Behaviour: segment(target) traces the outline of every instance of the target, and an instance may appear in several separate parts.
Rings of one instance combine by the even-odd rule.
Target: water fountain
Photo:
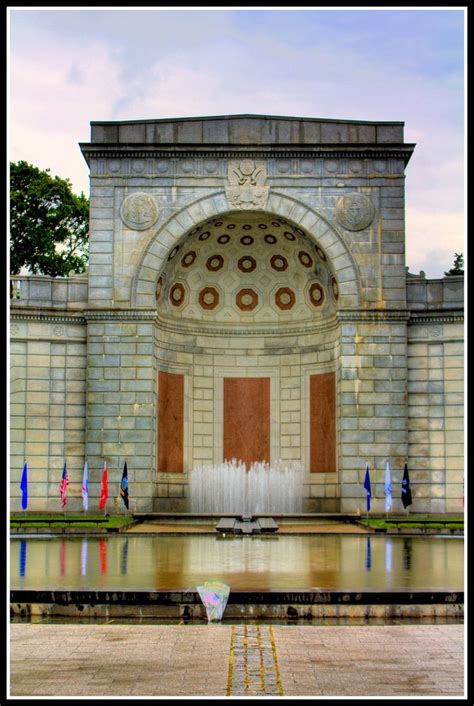
[[[243,462],[233,459],[217,465],[204,465],[193,469],[190,473],[189,482],[190,508],[192,513],[209,513],[222,514],[231,513],[244,517],[250,517],[262,514],[297,514],[302,512],[303,500],[303,486],[304,470],[301,463],[292,461],[286,462],[279,460],[272,463],[258,462],[252,463],[248,470]]]

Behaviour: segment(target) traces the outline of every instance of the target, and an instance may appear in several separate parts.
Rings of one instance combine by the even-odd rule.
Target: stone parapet
[[[426,279],[423,275],[416,276],[408,274],[406,279],[407,297],[407,306],[412,311],[439,311],[464,310],[464,275],[453,275],[447,276],[441,279]]]
[[[43,275],[16,275],[10,277],[10,307],[13,313],[17,308],[28,307],[53,307],[59,309],[80,309],[84,307],[88,298],[88,275],[85,273],[81,275],[73,275],[66,277],[51,277]]]
[[[277,116],[244,115],[214,116],[128,121],[91,121],[91,143],[103,145],[134,145],[138,144],[167,145],[250,145],[297,145],[300,149],[306,145],[317,144],[343,144],[382,145],[403,143],[403,122],[346,121],[334,119],[323,119]]]

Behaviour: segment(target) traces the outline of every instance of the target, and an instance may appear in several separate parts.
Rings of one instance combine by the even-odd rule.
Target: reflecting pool
[[[464,542],[462,537],[404,537],[348,535],[321,535],[250,537],[227,539],[210,536],[183,535],[179,536],[120,536],[94,537],[42,538],[11,538],[10,543],[10,589],[171,590],[193,589],[207,580],[220,579],[236,590],[309,589],[359,590],[436,589],[462,591],[464,587]]]

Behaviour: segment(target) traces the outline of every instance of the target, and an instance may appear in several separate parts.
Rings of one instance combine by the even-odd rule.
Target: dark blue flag
[[[27,470],[27,462],[25,461],[24,465],[20,484],[20,488],[22,492],[22,500],[21,502],[23,510],[26,510],[28,502],[28,490],[27,485],[28,487]]]
[[[371,511],[370,510],[371,492],[371,485],[370,481],[369,466],[367,462],[366,465],[366,470],[364,483],[364,487],[367,493],[367,512]]]
[[[411,491],[408,470],[406,463],[404,467],[404,472],[402,481],[401,498],[404,508],[406,508],[412,504],[412,496]]]
[[[120,488],[120,494],[125,506],[128,510],[129,506],[128,485],[128,471],[127,464],[125,461],[122,477]]]

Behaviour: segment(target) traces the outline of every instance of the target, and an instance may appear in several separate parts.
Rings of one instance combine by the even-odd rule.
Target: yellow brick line
[[[226,695],[228,696],[232,695],[233,668],[234,664],[234,639],[235,627],[236,626],[232,625],[231,638],[229,654],[229,662],[228,675],[227,690]]]
[[[244,675],[244,682],[245,690],[248,691],[249,687],[248,661],[247,659],[248,647],[248,632],[247,625],[245,625],[244,630],[244,637],[243,642],[245,650],[244,653],[244,664],[245,668]]]
[[[260,657],[260,674],[262,690],[265,692],[266,687],[265,676],[265,667],[263,657],[262,644],[260,626],[257,626],[257,640],[259,649]]]
[[[248,693],[251,687],[249,670],[248,651],[258,649],[260,686],[264,696],[267,691],[268,686],[266,669],[269,669],[268,676],[273,672],[269,664],[265,664],[265,647],[263,643],[266,639],[259,625],[255,626],[256,636],[256,645],[251,641],[247,624],[243,628],[243,635],[240,629],[236,635],[235,626],[232,626],[229,654],[227,686],[226,695],[231,696],[236,695],[235,688],[238,694],[242,694],[239,690],[239,684],[234,684],[235,675],[240,673],[242,679],[241,688],[243,687],[244,694]],[[278,662],[276,645],[271,625],[269,626],[268,633],[273,661],[276,686],[280,696],[284,695],[283,687]]]
[[[284,694],[278,662],[276,646],[273,632],[271,624],[269,627],[269,632],[273,655],[275,667],[277,687],[280,695],[283,696]]]

